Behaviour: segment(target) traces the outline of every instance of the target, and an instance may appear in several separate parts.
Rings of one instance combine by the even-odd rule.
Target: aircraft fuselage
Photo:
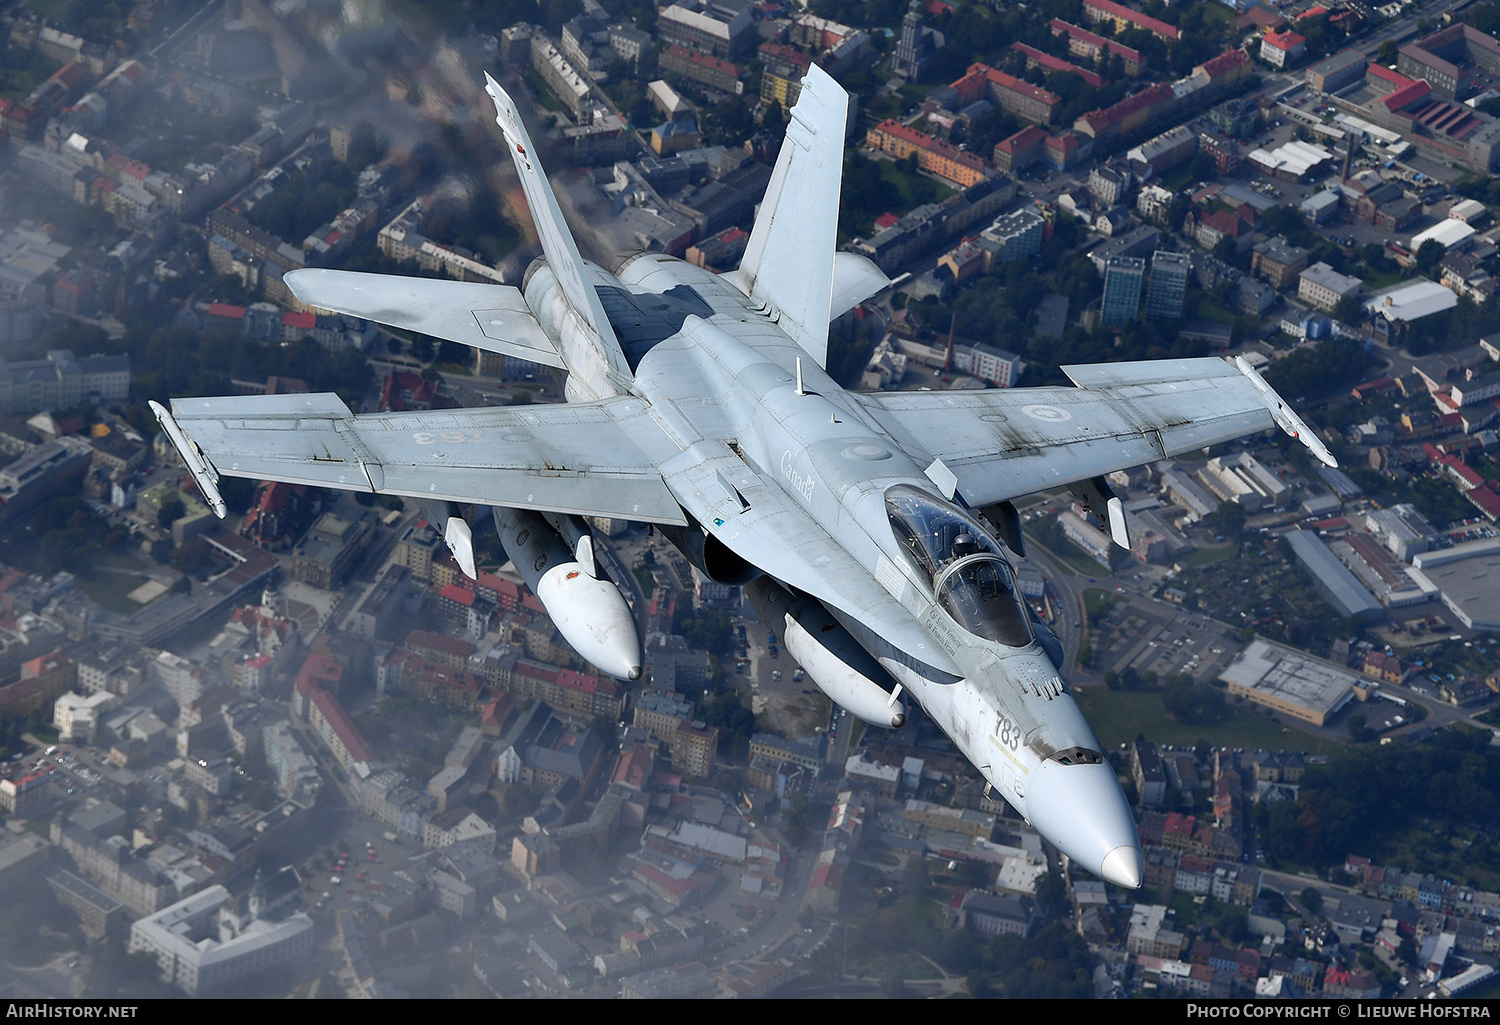
[[[761,308],[719,275],[651,253],[625,264],[618,278],[590,267],[600,291],[616,287],[656,309],[664,304],[681,316],[677,328],[637,351],[630,392],[650,403],[654,419],[685,454],[719,463],[706,487],[677,496],[706,534],[796,590],[802,582],[768,566],[755,537],[739,535],[732,509],[776,508],[775,535],[801,565],[839,572],[836,589],[812,593],[946,733],[1002,796],[1081,866],[1123,885],[1139,885],[1140,851],[1133,819],[1098,742],[1038,641],[1020,629],[1008,642],[978,636],[949,614],[894,529],[887,494],[912,494],[918,505],[950,506],[921,465],[867,415],[860,404],[777,327],[774,311]],[[611,314],[611,323],[627,348],[635,323]],[[977,557],[986,562],[999,546],[988,533]],[[610,385],[602,376],[587,384],[590,392]],[[661,318],[664,332],[677,317],[671,313]],[[716,501],[715,487],[736,501]]]

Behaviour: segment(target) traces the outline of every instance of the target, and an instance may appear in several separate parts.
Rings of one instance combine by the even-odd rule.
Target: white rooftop
[[[1299,141],[1291,141],[1271,151],[1258,148],[1249,154],[1249,160],[1265,167],[1285,170],[1299,177],[1307,173],[1316,165],[1332,159],[1334,154],[1324,147]]]
[[[1445,218],[1413,237],[1411,243],[1411,248],[1414,254],[1427,240],[1438,240],[1447,250],[1465,241],[1475,235],[1475,228],[1460,220]]]
[[[1441,284],[1427,280],[1418,280],[1377,295],[1366,303],[1366,308],[1392,322],[1399,321],[1412,322],[1426,316],[1453,308],[1458,302],[1456,294]]]

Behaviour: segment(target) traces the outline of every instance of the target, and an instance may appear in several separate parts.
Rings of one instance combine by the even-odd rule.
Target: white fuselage
[[[878,426],[860,405],[777,327],[774,312],[759,308],[719,275],[648,253],[624,265],[617,278],[591,267],[595,282],[642,294],[692,296],[694,310],[639,358],[629,390],[651,404],[652,416],[683,453],[719,467],[718,490],[735,487],[753,512],[774,511],[758,535],[716,512],[715,486],[674,489],[684,509],[731,550],[784,584],[815,596],[920,704],[1007,801],[1085,868],[1126,885],[1139,885],[1139,846],[1132,817],[1096,739],[1038,642],[1008,646],[964,630],[936,601],[931,584],[904,553],[889,520],[885,495],[900,484],[944,501],[918,461]],[[549,331],[559,330],[567,352],[584,342],[541,270],[527,283],[527,300]],[[580,353],[579,396],[610,390],[609,360]],[[1059,761],[1059,752],[1091,752],[1092,762]]]

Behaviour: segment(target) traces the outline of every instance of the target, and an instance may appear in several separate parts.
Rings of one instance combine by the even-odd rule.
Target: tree
[[[1246,516],[1245,508],[1237,502],[1222,501],[1216,510],[1204,518],[1204,523],[1226,538],[1235,539],[1243,532]]]
[[[1428,239],[1421,245],[1416,254],[1417,267],[1420,273],[1426,274],[1439,264],[1446,254],[1446,249],[1441,242],[1435,239]]]
[[[1299,894],[1299,900],[1310,913],[1316,915],[1322,909],[1322,897],[1320,891],[1314,887],[1306,887]]]
[[[186,514],[186,507],[180,497],[173,496],[166,501],[160,506],[157,518],[157,525],[163,529],[170,529],[172,524]]]
[[[1059,873],[1050,871],[1036,878],[1035,896],[1038,906],[1044,913],[1053,916],[1059,916],[1066,913],[1068,905],[1066,887]]]
[[[1365,320],[1366,314],[1364,306],[1356,294],[1342,296],[1334,309],[1333,314],[1334,318],[1351,327],[1357,326]]]

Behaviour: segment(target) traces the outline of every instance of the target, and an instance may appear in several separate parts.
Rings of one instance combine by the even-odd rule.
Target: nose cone
[[[1114,773],[1107,763],[1092,765],[1066,765],[1048,760],[1033,774],[1027,788],[1026,815],[1035,828],[1079,866],[1112,883],[1131,889],[1139,888],[1142,880],[1142,858],[1136,825]]]

